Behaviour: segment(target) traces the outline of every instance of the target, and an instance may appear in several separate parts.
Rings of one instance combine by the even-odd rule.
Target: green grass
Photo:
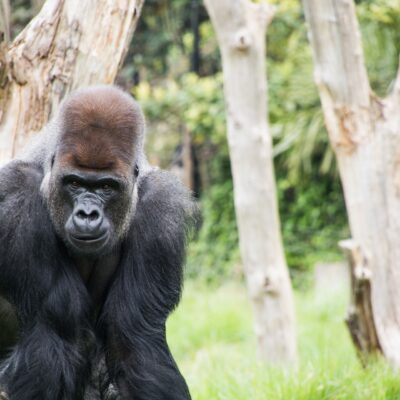
[[[400,376],[388,368],[382,360],[377,360],[364,370],[359,363],[343,320],[346,308],[346,297],[327,293],[325,297],[310,293],[296,295],[300,360],[297,368],[287,372],[268,367],[257,360],[255,341],[252,329],[252,319],[251,310],[244,287],[235,283],[227,284],[220,288],[207,288],[193,282],[188,282],[181,305],[170,319],[168,327],[168,339],[173,353],[190,387],[194,400],[373,400],[400,400]]]

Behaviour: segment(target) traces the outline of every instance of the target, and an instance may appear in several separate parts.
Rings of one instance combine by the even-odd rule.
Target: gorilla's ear
[[[50,171],[47,172],[44,177],[41,183],[40,190],[42,194],[43,194],[45,198],[48,198],[49,192],[50,179],[51,175],[51,171],[53,168],[55,160],[55,154],[53,154],[51,158],[50,165]]]
[[[49,187],[50,183],[51,171],[47,172],[43,179],[41,183],[40,190],[44,197],[47,198],[48,198],[49,192]]]

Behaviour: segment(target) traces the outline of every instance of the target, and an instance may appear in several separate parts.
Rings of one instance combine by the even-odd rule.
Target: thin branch
[[[10,40],[10,7],[9,0],[0,0],[0,43],[4,40],[7,44]]]

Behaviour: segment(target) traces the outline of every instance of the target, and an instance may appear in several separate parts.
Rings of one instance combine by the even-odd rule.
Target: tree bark
[[[112,83],[123,60],[141,11],[143,0],[117,0],[113,1],[101,0],[47,0],[40,12],[8,47],[1,58],[2,53],[0,47],[0,164],[10,160],[29,138],[39,132],[55,112],[64,96],[77,87],[100,83]]]
[[[273,15],[273,8],[263,3],[256,4],[248,0],[205,0],[221,49],[224,74],[224,85],[228,125],[228,138],[234,185],[235,207],[239,229],[240,245],[249,294],[253,305],[255,321],[255,330],[258,342],[259,354],[266,362],[290,366],[297,360],[297,352],[293,295],[284,255],[280,230],[272,156],[272,141],[267,122],[267,87],[265,58],[266,54],[265,39],[267,27]]]
[[[369,356],[380,351],[380,346],[374,321],[371,299],[371,272],[359,247],[352,239],[341,241],[339,244],[346,254],[349,262],[351,281],[351,298],[346,321],[351,337],[356,348],[361,362],[365,366],[367,365]]]
[[[315,80],[318,86],[330,140],[337,157],[353,239],[347,247],[353,260],[353,305],[349,317],[352,336],[361,353],[381,352],[396,367],[400,366],[400,185],[400,70],[391,95],[384,99],[380,99],[372,93],[367,75],[353,0],[303,0],[315,64]]]

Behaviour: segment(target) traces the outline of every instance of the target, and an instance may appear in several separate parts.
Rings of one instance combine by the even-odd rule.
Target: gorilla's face
[[[42,186],[55,229],[73,254],[98,257],[112,251],[127,231],[136,206],[136,177],[139,173],[135,169],[135,161],[139,159],[142,153],[142,140],[144,125],[144,119],[140,108],[130,97],[105,87],[82,90],[71,96],[62,106],[56,126],[58,140],[50,170]]]
[[[77,255],[97,257],[109,253],[121,240],[128,228],[136,205],[136,194],[135,175],[120,176],[111,171],[101,170],[90,170],[62,167],[56,164],[53,169],[49,184],[49,198],[48,198],[50,213],[56,231],[73,254]]]

